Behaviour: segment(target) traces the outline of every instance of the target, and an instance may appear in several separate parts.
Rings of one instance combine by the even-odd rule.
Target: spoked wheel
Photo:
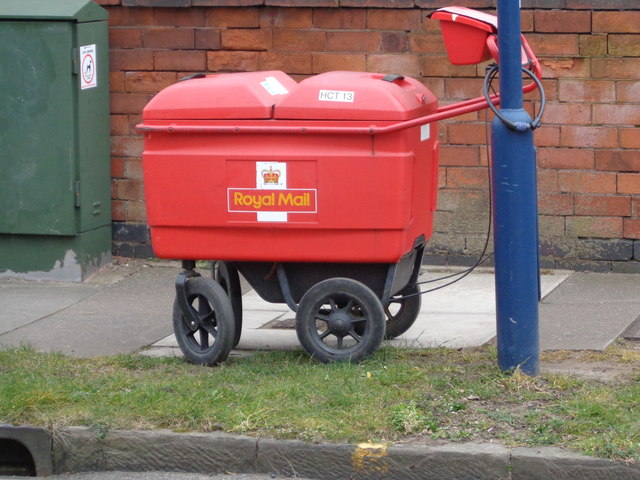
[[[223,289],[227,294],[230,300],[235,324],[235,334],[233,346],[236,347],[240,340],[243,320],[242,305],[242,293],[239,275],[237,269],[230,263],[222,261],[216,261],[212,263],[212,277]]]
[[[173,326],[177,341],[186,359],[191,363],[210,366],[218,364],[226,360],[232,348],[235,334],[235,327],[231,304],[226,294],[220,285],[208,278],[200,277],[189,278],[186,283],[185,288],[188,307],[193,318],[186,318],[181,309],[178,300],[174,301],[173,312]]]
[[[389,303],[384,308],[386,316],[386,328],[384,338],[388,340],[398,337],[407,331],[414,323],[420,313],[421,305],[421,300],[420,289],[417,284],[402,291],[394,297],[391,298]],[[414,295],[404,297],[406,295]]]
[[[385,323],[384,313],[380,300],[367,286],[354,280],[345,278],[333,278],[321,282],[309,289],[301,299],[296,316],[296,331],[300,343],[313,358],[324,363],[335,361],[358,361],[371,354],[380,346],[384,335]]]

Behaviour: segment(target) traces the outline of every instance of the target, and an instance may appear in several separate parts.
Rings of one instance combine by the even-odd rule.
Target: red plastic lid
[[[446,7],[437,10],[430,15],[431,18],[443,21],[457,22],[492,33],[497,33],[498,29],[498,24],[497,17],[489,14],[465,7],[454,7]]]
[[[148,103],[143,112],[143,119],[148,120],[253,119],[267,119],[272,117],[274,105],[291,91],[297,89],[297,83],[282,71],[266,71],[264,72],[228,73],[215,75],[199,76],[173,84],[160,92]]]
[[[350,72],[339,71],[323,73],[303,80],[298,87],[276,105],[273,118],[280,119],[347,120],[405,120],[429,114],[437,110],[437,100],[427,87],[416,80],[408,77],[361,72]]]

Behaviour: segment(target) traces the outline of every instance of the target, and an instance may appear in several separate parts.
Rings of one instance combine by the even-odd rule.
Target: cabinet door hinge
[[[80,181],[75,181],[74,184],[74,189],[75,207],[79,208],[81,206],[80,199],[80,192],[81,194],[80,185]]]
[[[79,48],[73,48],[72,51],[72,72],[74,75],[78,75],[80,70],[79,63],[80,59],[79,58],[80,53],[79,52]]]

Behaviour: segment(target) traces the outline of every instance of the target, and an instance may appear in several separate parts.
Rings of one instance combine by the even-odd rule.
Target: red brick
[[[125,158],[113,157],[111,159],[111,178],[125,178]]]
[[[445,80],[442,78],[419,78],[422,84],[426,86],[437,99],[441,100],[445,98]]]
[[[577,78],[589,77],[589,63],[590,59],[581,58],[559,57],[548,57],[546,58],[541,58],[540,61],[544,77],[547,78],[567,78],[565,77]]]
[[[127,179],[115,180],[116,190],[116,198],[122,200],[143,200],[143,193],[142,182],[139,180]]]
[[[575,170],[589,170],[594,168],[594,155],[593,150],[570,148],[540,148],[538,151],[538,165],[542,168],[549,168]]]
[[[558,98],[562,101],[569,102],[607,102],[614,101],[616,94],[615,83],[607,80],[593,80],[559,79],[559,94]]]
[[[598,170],[623,171],[635,172],[640,171],[640,151],[634,150],[596,150],[595,153],[596,167]]]
[[[554,35],[546,34],[528,34],[526,37],[529,44],[537,56],[550,55],[556,55],[560,56],[569,55],[579,55],[579,39],[577,35],[565,34]]]
[[[640,173],[617,173],[618,182],[617,189],[618,193],[623,194],[630,194],[635,195],[640,194]]]
[[[616,101],[622,102],[637,103],[640,98],[640,82],[637,80],[633,81],[620,81],[616,83]]]
[[[530,32],[534,31],[534,12],[530,11],[522,10],[521,13],[521,32]]]
[[[110,132],[112,136],[129,135],[129,129],[128,116],[125,114],[116,114],[110,116]]]
[[[637,79],[640,68],[640,58],[591,58],[592,77],[596,78],[619,79]]]
[[[409,51],[408,38],[408,34],[405,32],[382,32],[382,36],[381,49],[382,52],[389,52],[404,53]]]
[[[140,157],[143,150],[143,138],[138,136],[136,137],[111,137],[111,152],[113,156],[130,157]]]
[[[260,70],[279,70],[291,74],[308,74],[312,73],[312,58],[311,54],[303,53],[284,53],[262,52],[259,55],[259,61],[258,65]]]
[[[534,25],[537,32],[577,33],[591,32],[591,16],[590,12],[583,11],[553,10],[538,10],[534,12]]]
[[[623,225],[622,218],[616,217],[587,216],[566,217],[566,232],[569,236],[593,238],[621,238],[623,231]]]
[[[258,8],[252,8],[247,7],[243,8],[220,8],[208,9],[206,15],[206,25],[210,27],[227,28],[256,28],[260,26],[260,12]]]
[[[109,29],[109,48],[113,49],[116,48],[138,48],[142,47],[142,31],[140,28],[118,27],[113,27]]]
[[[133,26],[138,27],[142,26],[153,25],[154,21],[153,13],[153,9],[147,8],[113,7],[107,9],[109,13],[109,24],[112,26],[124,27],[125,26]]]
[[[575,195],[575,215],[590,216],[629,216],[631,212],[631,199],[627,196],[582,195]]]
[[[254,71],[258,70],[258,62],[259,52],[219,51],[211,51],[207,53],[207,70],[213,72],[233,72]]]
[[[260,21],[261,28],[294,28],[305,29],[312,28],[313,24],[312,9],[294,8],[266,8],[261,10]]]
[[[304,2],[300,2],[296,3],[296,6],[302,6],[306,8],[315,7],[339,7],[339,0],[304,0]],[[292,3],[291,0],[264,0],[266,6],[278,6],[291,7]]]
[[[177,71],[204,71],[207,67],[207,57],[206,52],[202,51],[176,50],[160,50],[154,52],[154,64],[156,70]]]
[[[140,49],[111,49],[110,54],[109,67],[111,71],[124,70],[154,70],[153,52],[152,50]]]
[[[619,136],[620,147],[625,148],[631,148],[640,149],[640,135],[638,135],[638,128],[636,127],[634,128],[621,128],[618,130]]]
[[[593,12],[593,16],[592,21],[593,25],[592,32],[613,33],[640,33],[640,12],[636,11],[605,11],[601,12]]]
[[[441,54],[445,52],[445,48],[442,36],[440,33],[409,33],[409,51],[417,53],[437,53]]]
[[[154,8],[154,24],[158,26],[164,26],[179,27],[181,26],[194,28],[195,27],[204,27],[206,24],[206,9],[193,7],[191,8]]]
[[[489,182],[487,169],[482,167],[474,168],[466,167],[468,168],[447,167],[447,188],[481,188],[483,189],[488,187]]]
[[[114,114],[126,114],[131,113],[136,114],[142,111],[144,107],[152,97],[153,95],[146,94],[128,93],[124,94],[116,93],[112,93],[110,97],[111,113]]]
[[[545,91],[545,94],[547,101],[558,101],[558,97],[559,81],[558,79],[543,79],[542,84]],[[537,95],[537,91],[534,91],[528,95],[529,97]]]
[[[143,179],[143,175],[142,160],[139,158],[126,158],[124,165],[124,170],[126,178],[130,179],[141,180]]]
[[[314,53],[312,57],[313,61],[312,70],[312,74],[321,73],[329,71],[345,70],[346,71],[366,71],[366,58],[364,54],[330,54]]]
[[[445,83],[446,99],[459,101],[482,96],[482,80],[477,78],[445,78]]]
[[[557,147],[561,146],[560,137],[561,139],[561,127],[555,126],[543,125],[537,129],[534,133],[534,142],[536,146],[543,147]]]
[[[371,54],[366,56],[366,70],[372,72],[391,73],[408,76],[418,76],[420,72],[420,62],[418,56],[409,54],[402,55],[398,54]]]
[[[640,239],[640,219],[624,218],[623,221],[623,234],[624,238]]]
[[[451,124],[447,124],[448,140],[450,144],[467,145],[481,145],[485,143],[486,139],[484,124],[479,123],[471,124],[453,123]]]
[[[479,151],[478,147],[472,146],[441,145],[440,150],[439,161],[440,165],[447,166],[480,166],[480,161]]]
[[[327,50],[333,52],[376,52],[380,50],[381,40],[382,36],[380,32],[352,31],[331,31],[327,33]]]
[[[566,229],[565,226],[565,216],[543,215],[538,216],[540,236],[545,237],[564,237]]]
[[[109,80],[110,92],[125,92],[125,73],[121,71],[113,71],[109,73]]]
[[[589,35],[579,35],[579,54],[583,56],[606,56],[607,52],[607,35],[587,34]]]
[[[413,0],[340,0],[340,7],[359,8],[413,8],[414,4]]]
[[[593,105],[593,119],[595,124],[624,125],[636,125],[640,124],[640,109],[639,105],[604,104]]]
[[[447,56],[437,55],[423,55],[420,60],[421,68],[421,75],[428,77],[477,77],[475,65],[452,65]]]
[[[571,171],[558,171],[559,191],[570,193],[596,193],[603,194],[616,193],[616,174],[608,172],[587,172],[581,171],[577,172]]]
[[[127,201],[127,221],[136,222],[146,222],[146,207],[144,201]]]
[[[151,28],[145,28],[143,31],[143,43],[146,48],[184,49],[190,49],[194,48],[195,42],[195,34],[194,29],[186,28],[155,27]]]
[[[195,48],[198,49],[211,50],[215,50],[220,49],[220,31],[212,28],[199,28],[195,30]]]
[[[632,216],[638,218],[640,218],[640,197],[633,197],[631,198],[632,212]]]
[[[572,147],[582,147],[611,148],[617,146],[617,132],[614,128],[579,126],[563,126],[561,129],[561,141],[563,146]]]
[[[572,215],[574,206],[573,203],[573,195],[569,194],[549,193],[544,192],[538,195],[538,211],[540,215]]]
[[[419,28],[421,21],[421,12],[415,9],[407,10],[379,9],[372,9],[367,11],[367,28],[374,30],[390,30],[411,31]]]
[[[267,51],[271,49],[273,44],[273,31],[261,29],[229,29],[221,32],[221,45],[223,49],[230,50]]]
[[[327,48],[327,32],[320,30],[276,30],[274,34],[273,42],[275,51],[313,52],[324,52]],[[343,44],[343,47],[347,46]]]
[[[178,80],[176,72],[128,72],[125,74],[126,82],[126,88],[128,92],[152,93],[156,93],[162,89],[174,83]]]
[[[264,0],[191,0],[192,6],[215,7],[247,7],[260,6],[264,4]]]
[[[556,193],[558,190],[558,170],[546,169],[538,168],[537,172],[537,176],[538,192],[552,192]]]
[[[313,14],[313,25],[315,28],[331,30],[334,29],[343,29],[362,30],[366,28],[366,10],[354,9],[326,9],[314,9]]]
[[[119,5],[121,4],[121,0],[92,0],[99,5],[103,6],[112,5]]]
[[[111,202],[111,216],[113,221],[126,221],[126,202],[118,200],[113,199]]]
[[[547,103],[544,115],[544,120],[546,124],[591,124],[591,105],[584,103]]]
[[[640,42],[638,39],[638,35],[608,35],[608,54],[614,56],[629,56],[636,57],[640,56]]]

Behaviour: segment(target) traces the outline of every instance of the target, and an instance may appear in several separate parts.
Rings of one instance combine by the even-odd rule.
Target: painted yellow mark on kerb
[[[352,461],[355,471],[362,473],[381,473],[386,474],[389,468],[387,454],[387,446],[383,444],[362,443],[357,446],[352,455]]]

